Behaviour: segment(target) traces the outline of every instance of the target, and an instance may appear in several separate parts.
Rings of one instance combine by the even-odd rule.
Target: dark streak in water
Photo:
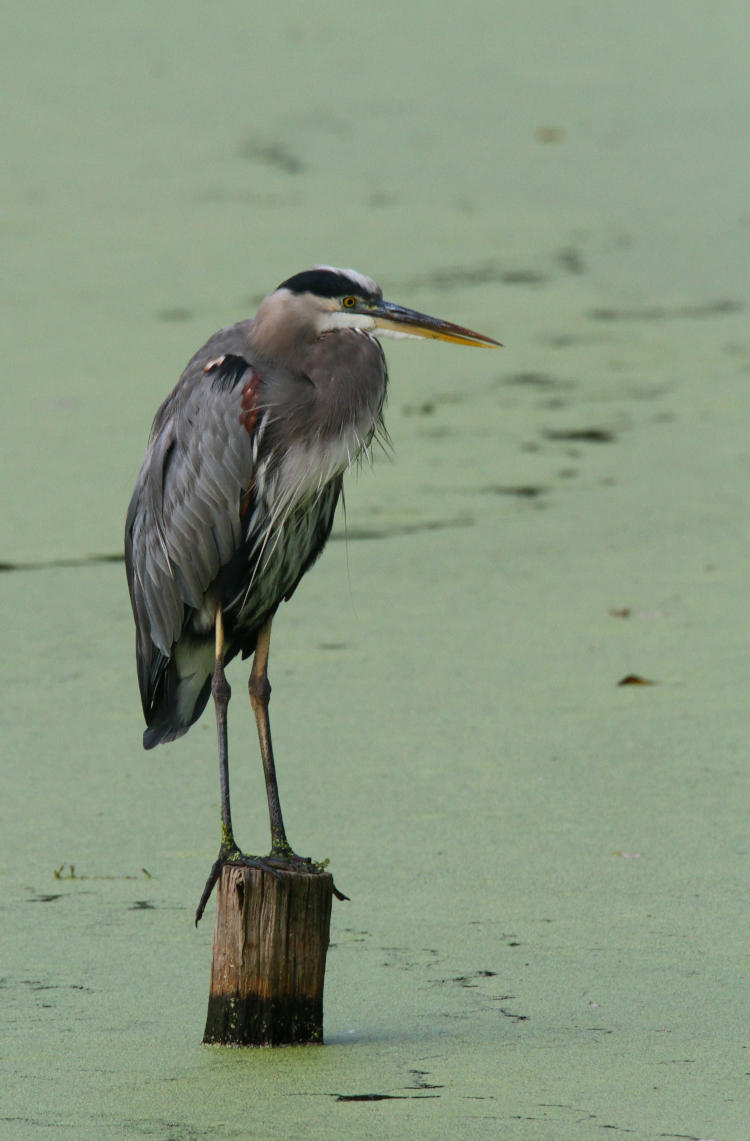
[[[516,386],[526,386],[536,388],[550,388],[558,386],[560,382],[548,374],[534,371],[522,371],[505,376],[501,379],[501,383]]]
[[[296,175],[303,171],[305,165],[299,157],[295,155],[287,145],[278,141],[264,141],[252,138],[245,141],[241,150],[242,156],[251,161],[256,161],[291,175]]]
[[[722,316],[739,312],[745,307],[741,302],[729,299],[721,299],[703,304],[673,307],[659,306],[648,306],[637,308],[597,308],[589,312],[589,317],[595,321],[635,320],[654,321],[676,319],[690,319]]]
[[[545,438],[557,441],[595,443],[613,443],[616,438],[614,432],[608,429],[598,428],[587,428],[583,429],[557,430],[549,430],[544,432]]]
[[[535,499],[547,493],[548,489],[540,485],[502,485],[496,484],[484,486],[480,489],[482,494],[504,495],[513,496],[524,499]]]
[[[372,1102],[386,1100],[406,1100],[408,1095],[396,1095],[371,1093],[365,1094],[356,1094],[348,1095],[342,1094],[334,1095],[337,1102]]]
[[[347,528],[346,532],[335,533],[331,537],[331,541],[380,539],[450,529],[471,527],[476,523],[472,516],[460,516],[447,520],[434,520],[416,523],[367,528],[363,527],[355,528]]]
[[[419,523],[388,525],[380,527],[349,527],[344,531],[332,534],[330,541],[352,541],[380,539],[440,530],[471,527],[476,521],[468,515],[446,520],[431,520]],[[63,568],[79,568],[103,564],[115,564],[124,562],[124,555],[117,553],[13,563],[9,561],[0,562],[0,574],[23,571],[36,571]]]
[[[430,1076],[430,1072],[412,1068],[409,1072],[412,1076],[414,1080],[414,1085],[405,1087],[407,1089],[423,1090],[440,1089],[446,1088],[443,1084],[427,1083],[424,1078]]]
[[[579,251],[572,247],[568,247],[560,251],[557,256],[557,260],[562,267],[569,273],[573,275],[582,275],[585,271],[585,263]]]
[[[427,287],[438,290],[449,290],[469,286],[481,286],[491,284],[509,284],[536,285],[546,283],[548,276],[536,270],[525,267],[504,267],[495,261],[485,261],[473,265],[440,267],[421,277],[412,279],[403,284],[408,288],[420,288]]]
[[[14,563],[8,561],[0,562],[0,573],[5,573],[19,571],[32,571],[59,568],[75,568],[101,564],[124,562],[124,554],[112,553],[86,556]]]

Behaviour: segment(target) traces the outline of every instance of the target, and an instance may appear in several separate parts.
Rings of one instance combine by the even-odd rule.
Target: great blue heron
[[[212,692],[217,718],[221,797],[221,844],[196,913],[197,924],[224,862],[235,862],[270,868],[311,863],[295,855],[287,839],[278,794],[268,712],[270,690],[267,669],[272,618],[282,600],[288,600],[328,540],[345,472],[381,429],[388,375],[377,333],[436,338],[465,345],[498,346],[490,337],[385,301],[375,281],[354,271],[320,266],[289,278],[263,300],[255,317],[219,331],[193,356],[177,384],[156,413],[148,448],[127,513],[125,541],[126,569],[136,628],[137,670],[146,728],[143,740],[145,749],[181,736],[199,718]],[[263,859],[243,855],[233,838],[228,776],[227,707],[231,691],[223,667],[237,654],[254,655],[248,689],[258,732],[270,814],[271,852]]]

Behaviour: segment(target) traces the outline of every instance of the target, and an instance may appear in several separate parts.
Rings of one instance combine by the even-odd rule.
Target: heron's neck
[[[380,425],[387,384],[387,372],[382,351],[377,341],[367,335],[352,331],[343,331],[325,335],[300,357],[303,367],[299,370],[271,369],[264,379],[264,395],[269,411],[269,430],[278,453],[284,456],[285,482],[303,491],[317,493],[326,483],[342,474],[366,450]]]

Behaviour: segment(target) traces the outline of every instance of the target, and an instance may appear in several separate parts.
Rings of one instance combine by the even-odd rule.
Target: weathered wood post
[[[323,1043],[323,988],[334,884],[328,872],[278,869],[275,874],[259,868],[226,865],[222,868],[217,885],[217,901],[210,988],[204,1043],[235,1045],[269,1045]]]

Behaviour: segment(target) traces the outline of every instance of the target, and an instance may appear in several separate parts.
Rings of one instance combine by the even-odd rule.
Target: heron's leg
[[[271,691],[267,670],[272,620],[270,618],[261,629],[257,639],[256,648],[248,684],[250,699],[257,727],[268,801],[271,833],[271,856],[293,857],[294,853],[287,839],[282,816],[272,746],[268,708]]]
[[[227,716],[228,703],[231,696],[231,688],[226,680],[223,663],[224,645],[222,610],[218,608],[215,623],[215,643],[216,647],[215,666],[212,681],[212,691],[216,712],[219,764],[221,808],[222,848],[236,849],[232,828],[229,786]]]
[[[251,703],[257,727],[264,771],[269,809],[272,845],[270,855],[259,863],[264,869],[273,872],[275,868],[290,867],[318,873],[323,872],[327,863],[316,863],[308,857],[299,857],[292,849],[285,832],[278,790],[272,746],[268,708],[271,690],[267,670],[272,619],[269,619],[259,632],[248,685]],[[350,899],[332,884],[333,892],[340,901]]]
[[[196,912],[195,923],[199,922],[224,863],[231,861],[255,865],[260,863],[252,857],[245,857],[240,851],[234,839],[231,819],[228,762],[227,708],[232,691],[225,677],[223,662],[224,654],[223,614],[218,608],[215,621],[215,665],[211,687],[215,705],[218,742],[221,804],[221,843],[218,857],[212,867]]]

